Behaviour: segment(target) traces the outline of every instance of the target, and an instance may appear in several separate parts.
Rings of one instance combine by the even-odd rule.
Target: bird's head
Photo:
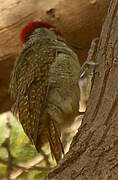
[[[20,39],[23,44],[25,44],[28,40],[29,38],[36,29],[40,28],[44,28],[49,30],[55,33],[56,35],[61,36],[63,35],[57,30],[55,26],[52,25],[47,23],[48,22],[36,21],[31,21],[33,22],[29,22],[22,30],[20,34]]]

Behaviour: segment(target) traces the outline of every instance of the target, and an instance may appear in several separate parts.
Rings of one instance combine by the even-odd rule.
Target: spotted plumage
[[[10,91],[11,95],[14,100],[14,104],[12,109],[14,114],[18,114],[19,120],[21,123],[25,132],[38,151],[40,151],[41,147],[47,142],[50,144],[51,150],[53,156],[57,162],[61,159],[63,151],[63,147],[60,139],[61,131],[64,127],[71,124],[76,116],[79,114],[79,101],[80,93],[78,85],[78,82],[80,67],[76,54],[63,42],[61,37],[59,33],[51,26],[46,24],[43,28],[41,23],[37,21],[35,27],[31,28],[29,33],[27,28],[23,29],[21,39],[25,45],[21,53],[14,66],[13,71],[11,76]],[[27,27],[30,28],[33,22]]]

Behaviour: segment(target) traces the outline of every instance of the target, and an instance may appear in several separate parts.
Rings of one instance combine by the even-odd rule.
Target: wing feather
[[[46,100],[45,98],[47,93],[48,83],[48,73],[50,64],[54,61],[53,54],[53,50],[49,50],[45,46],[45,48],[38,46],[34,45],[34,46],[27,48],[24,49],[15,64],[11,78],[10,91],[15,101],[14,106],[14,112],[19,115],[19,119],[22,125],[25,132],[33,143],[36,144],[38,129],[40,121],[40,117],[42,112],[45,105]]]

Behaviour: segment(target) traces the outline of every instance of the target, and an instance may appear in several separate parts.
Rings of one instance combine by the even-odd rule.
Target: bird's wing
[[[54,53],[54,49],[48,49],[48,47],[44,49],[42,48],[44,47],[28,47],[30,48],[25,48],[22,52],[19,58],[16,62],[14,68],[11,78],[10,91],[15,100],[14,107],[14,113],[18,113],[19,119],[22,125],[25,132],[28,136],[31,141],[35,146],[38,151],[40,151],[41,144],[45,141],[45,137],[49,142],[52,154],[56,160],[58,162],[61,158],[63,151],[63,147],[60,139],[60,135],[58,129],[58,128],[54,121],[47,116],[47,122],[40,122],[40,118],[43,110],[46,104],[46,99],[48,92],[48,78],[50,66],[54,61],[55,60]]]
[[[16,62],[14,68],[11,78],[10,91],[15,100],[14,107],[14,112],[18,113],[19,119],[22,125],[24,130],[32,142],[35,144],[36,139],[38,131],[39,121],[41,114],[42,108],[45,104],[45,98],[47,93],[48,81],[47,82],[48,77],[48,73],[49,67],[52,62],[53,56],[53,51],[45,49],[41,49],[40,47],[36,47],[32,46],[33,47],[26,48],[23,50],[19,58]]]

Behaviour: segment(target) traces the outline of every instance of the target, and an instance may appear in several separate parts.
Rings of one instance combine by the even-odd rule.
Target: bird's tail
[[[63,159],[62,158],[62,154],[64,154],[64,151],[62,143],[61,144],[59,129],[58,131],[56,122],[50,119],[48,125],[48,139],[50,146],[53,159],[54,157],[56,161],[58,164],[59,160]]]

